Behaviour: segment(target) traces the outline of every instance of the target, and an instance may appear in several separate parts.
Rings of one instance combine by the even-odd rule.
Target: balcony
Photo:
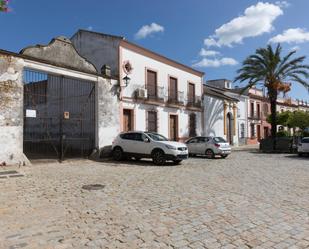
[[[195,98],[193,99],[188,98],[187,105],[185,105],[189,108],[200,108],[202,107],[202,103],[201,98],[200,96],[195,96]]]
[[[252,111],[249,115],[249,119],[258,120],[262,119],[261,118],[261,116],[259,112],[255,111],[253,113]]]
[[[177,96],[175,97],[168,96],[167,103],[169,105],[184,105],[184,92],[178,91],[177,94]]]
[[[165,103],[164,102],[164,87],[157,87],[157,90],[155,94],[150,94],[148,90],[148,95],[147,96],[146,101],[153,102]]]

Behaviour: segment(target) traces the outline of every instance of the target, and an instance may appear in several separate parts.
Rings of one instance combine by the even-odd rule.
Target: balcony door
[[[178,89],[177,84],[177,79],[172,77],[170,77],[169,82],[169,100],[173,101],[177,101],[177,89],[178,91],[177,87]]]
[[[151,98],[156,98],[157,94],[157,73],[153,71],[149,70],[147,70],[147,89],[148,97]]]
[[[175,141],[179,140],[178,139],[178,116],[176,115],[170,115],[169,120],[169,134],[170,140]]]
[[[195,101],[195,85],[191,83],[189,83],[188,90],[188,102],[193,104]]]

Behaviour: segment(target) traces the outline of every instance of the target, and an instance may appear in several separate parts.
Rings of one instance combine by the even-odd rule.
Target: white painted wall
[[[131,79],[129,86],[123,89],[122,97],[132,98],[137,88],[145,88],[146,80],[146,69],[157,71],[157,77],[158,87],[164,87],[164,97],[166,102],[168,95],[168,90],[169,76],[174,77],[178,79],[178,90],[184,93],[185,102],[187,100],[188,82],[194,83],[196,96],[201,97],[202,93],[202,78],[194,74],[188,72],[153,59],[125,48],[120,48],[121,66],[124,61],[130,61],[133,67],[133,71],[129,76]],[[129,101],[123,101],[123,108],[127,108],[131,109],[134,108],[135,112],[135,130],[146,130],[146,110],[157,110],[158,120],[158,132],[168,137],[169,131],[169,114],[177,114],[179,127],[178,128],[180,138],[188,138],[189,134],[189,116],[193,111],[196,115],[196,131],[199,136],[202,132],[201,122],[202,114],[201,112],[188,110],[186,107],[176,108],[171,108],[163,106],[142,104],[137,104],[133,99],[131,104]],[[121,78],[125,77],[121,67]]]
[[[178,91],[183,91],[186,100],[187,96],[188,81],[189,81],[195,84],[195,91],[197,96],[201,96],[202,88],[202,78],[198,76],[163,63],[143,55],[121,47],[121,66],[123,62],[129,60],[133,67],[133,72],[128,76],[131,78],[131,82],[129,86],[124,89],[123,96],[128,97],[132,97],[132,95],[137,88],[145,87],[146,69],[147,68],[157,71],[158,86],[164,87],[165,96],[168,97],[168,84],[169,76],[176,77],[178,80]]]
[[[228,102],[225,100],[212,96],[208,95],[204,95],[203,106],[204,104],[204,133],[203,131],[204,136],[217,136],[222,137],[227,140],[227,135],[224,134],[224,103],[227,103],[227,107],[226,114],[231,113],[233,116],[233,102]],[[239,142],[238,133],[238,131],[237,126],[233,138],[234,146],[238,146]],[[237,118],[237,110],[234,119],[236,118],[236,126],[238,123]],[[233,119],[232,122],[234,122]]]
[[[4,105],[0,106],[0,163],[5,162],[8,164],[21,164],[29,162],[23,152],[23,82],[22,78],[24,68],[27,68],[53,74],[58,74],[95,82],[96,86],[96,146],[101,148],[108,145],[111,145],[114,138],[116,137],[120,130],[119,121],[119,101],[113,91],[116,84],[118,84],[116,80],[109,80],[102,77],[62,68],[41,63],[34,61],[15,58],[11,61],[10,69],[5,69],[7,72],[0,72],[0,83],[9,80],[14,80],[14,83],[18,92],[18,98],[14,98],[14,109],[8,110],[4,110]],[[10,114],[13,112],[18,114],[13,119]],[[0,66],[4,68],[4,62],[0,59]],[[13,125],[9,125],[8,123],[13,123]],[[17,123],[16,119],[20,120]]]

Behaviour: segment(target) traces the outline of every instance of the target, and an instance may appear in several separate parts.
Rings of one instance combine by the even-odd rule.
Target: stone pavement
[[[279,154],[262,154],[246,151],[237,151],[226,159],[211,160],[202,158],[189,159],[179,166],[168,165],[163,167],[158,167],[146,162],[137,163],[133,162],[121,163],[107,162],[73,161],[62,164],[41,164],[16,169],[23,177],[0,179],[0,249],[27,248],[33,249],[102,248],[227,248],[309,248],[309,158],[299,158],[293,155]],[[81,188],[88,184],[103,184],[105,188],[91,191]]]

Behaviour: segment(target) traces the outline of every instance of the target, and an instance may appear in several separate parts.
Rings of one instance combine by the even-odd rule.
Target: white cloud
[[[205,57],[219,56],[221,53],[217,51],[211,50],[207,50],[203,48],[202,48],[199,53],[200,56]]]
[[[283,32],[283,33],[276,36],[275,36],[269,40],[269,42],[276,43],[295,43],[297,44],[307,42],[309,41],[309,32],[304,29],[300,28],[291,28],[284,31]]]
[[[235,59],[226,57],[219,59],[212,59],[204,58],[200,61],[194,64],[193,66],[196,67],[212,67],[229,66],[233,66],[238,64],[238,63]]]
[[[164,32],[164,27],[160,25],[155,23],[151,23],[150,25],[145,25],[141,27],[135,35],[135,39],[141,39],[145,38],[150,35],[154,33],[163,32]]]
[[[283,8],[288,8],[290,5],[290,3],[286,1],[276,1],[275,4],[280,7]]]
[[[234,44],[241,44],[244,38],[255,37],[269,32],[273,30],[273,23],[276,19],[278,17],[283,14],[283,12],[280,6],[266,2],[259,2],[255,5],[253,5],[244,10],[244,14],[240,16],[233,19],[229,22],[216,29],[214,35],[210,36],[204,40],[204,44],[209,47],[211,46],[215,46],[219,47],[224,46],[231,46]]]

